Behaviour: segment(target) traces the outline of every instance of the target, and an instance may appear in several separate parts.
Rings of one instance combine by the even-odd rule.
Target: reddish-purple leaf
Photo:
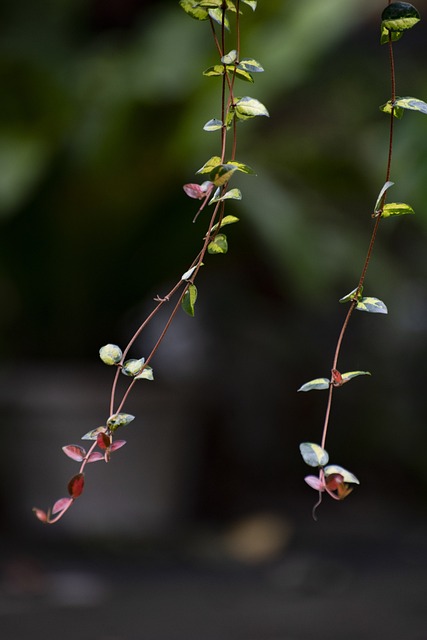
[[[126,441],[124,440],[115,440],[111,445],[110,450],[111,452],[117,450],[126,444]]]
[[[85,458],[86,454],[86,452],[84,448],[78,445],[67,445],[63,447],[62,448],[62,449],[67,456],[76,461],[81,462]]]
[[[183,185],[183,188],[187,196],[194,199],[200,199],[204,198],[206,194],[206,190],[203,190],[203,189],[200,184],[191,183]]]
[[[84,473],[79,473],[72,477],[68,484],[68,490],[71,497],[75,499],[80,496],[83,490],[84,486]]]
[[[105,433],[99,433],[97,437],[97,444],[100,448],[104,450],[111,446],[111,437],[109,436]]]
[[[72,503],[72,498],[65,497],[67,498],[62,498],[56,501],[52,509],[52,514],[55,514],[61,511],[62,511]]]
[[[96,462],[97,461],[104,460],[104,455],[99,452],[93,452],[88,458],[87,462],[90,463]]]
[[[319,491],[324,491],[325,489],[325,485],[323,481],[317,476],[311,475],[304,477],[306,483],[311,487],[316,490]]]
[[[41,522],[46,523],[47,523],[48,519],[47,513],[46,512],[42,510],[37,508],[33,508],[33,511],[35,515]]]

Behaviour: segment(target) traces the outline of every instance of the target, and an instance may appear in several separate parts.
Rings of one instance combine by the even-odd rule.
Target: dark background
[[[296,389],[309,379],[328,375],[345,310],[337,301],[357,285],[373,224],[370,214],[385,177],[389,122],[377,108],[391,97],[387,48],[379,45],[380,2],[348,0],[261,1],[255,14],[245,6],[242,21],[242,56],[257,58],[267,71],[238,89],[263,101],[272,115],[239,125],[238,159],[254,168],[258,176],[237,176],[244,200],[226,206],[241,222],[228,228],[228,255],[208,257],[198,279],[199,296],[194,320],[180,312],[153,364],[156,381],[141,383],[125,408],[137,418],[126,430],[127,446],[115,454],[110,465],[90,465],[84,495],[56,527],[44,527],[32,516],[31,506],[45,508],[63,495],[76,466],[60,450],[106,420],[113,372],[98,360],[98,348],[109,341],[125,346],[136,327],[187,268],[200,248],[208,215],[191,224],[198,204],[185,196],[181,185],[198,180],[193,174],[220,147],[217,134],[202,131],[204,122],[219,115],[219,80],[202,77],[202,70],[217,62],[208,25],[188,18],[175,2],[69,0],[38,2],[19,0],[1,7],[0,196],[0,402],[2,422],[0,631],[6,640],[46,636],[53,624],[65,639],[143,640],[309,640],[322,637],[425,639],[426,497],[425,363],[427,352],[427,117],[409,111],[397,122],[390,199],[410,203],[417,215],[383,221],[364,291],[387,302],[389,315],[354,314],[339,358],[341,370],[370,370],[373,378],[359,378],[335,394],[327,447],[332,461],[353,471],[362,483],[343,504],[324,499],[317,524],[310,517],[316,494],[302,482],[307,470],[298,453],[299,441],[320,441],[327,394],[296,394]],[[427,99],[425,22],[421,22],[395,46],[398,95]],[[162,328],[160,316],[144,334],[133,356],[145,355]]]

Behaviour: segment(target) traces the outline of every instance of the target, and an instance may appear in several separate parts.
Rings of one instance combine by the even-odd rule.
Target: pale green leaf
[[[194,284],[190,284],[184,294],[182,298],[181,305],[184,311],[189,315],[193,317],[195,314],[195,305],[197,298],[197,289]]]
[[[226,65],[230,65],[234,63],[236,61],[237,57],[237,50],[233,49],[235,50],[232,50],[221,58],[221,62]]]
[[[107,427],[113,432],[118,428],[122,426],[126,426],[135,419],[135,416],[125,413],[119,413],[117,414],[112,414],[107,421]]]
[[[393,216],[398,216],[410,214],[414,214],[415,213],[411,206],[404,203],[389,203],[384,205],[381,213],[381,217],[385,218]]]
[[[147,365],[146,365],[140,374],[138,374],[135,378],[138,380],[145,379],[150,381],[154,380],[153,370],[151,366]]]
[[[228,245],[227,238],[224,234],[218,234],[213,241],[209,243],[208,248],[208,252],[211,254],[223,254],[227,253],[228,249]]]
[[[248,58],[244,58],[238,63],[237,68],[238,69],[252,73],[263,72],[264,70],[260,63],[258,62],[254,59]]]
[[[209,204],[229,199],[240,200],[242,199],[242,195],[240,190],[236,188],[229,190],[224,195],[220,196],[215,194],[213,198],[210,200]],[[220,190],[218,189],[216,193]]]
[[[350,293],[339,299],[340,304],[341,303],[345,303],[354,301],[356,298],[356,293],[357,295],[357,299],[360,300],[362,296],[363,289],[363,285],[360,289],[357,287],[350,292]]]
[[[225,69],[224,65],[220,64],[209,67],[204,72],[203,70],[203,75],[208,77],[215,76],[221,76],[225,73]]]
[[[375,212],[377,212],[380,205],[383,197],[386,192],[390,187],[394,185],[394,182],[388,181],[383,185],[383,186],[379,193],[375,204],[374,211]]]
[[[236,116],[240,119],[244,120],[258,116],[269,116],[269,112],[263,104],[257,100],[248,96],[246,96],[239,99],[235,104]]]
[[[253,11],[255,11],[257,6],[257,0],[242,0],[243,3],[251,7]]]
[[[214,131],[216,131],[222,128],[223,124],[221,120],[215,119],[211,119],[205,124],[203,128],[204,130],[209,132]]]
[[[237,170],[246,174],[256,175],[253,169],[249,166],[245,164],[235,161],[227,161],[227,164],[230,165],[234,166]]]
[[[220,225],[216,224],[212,227],[211,231],[214,232],[219,228],[221,228],[227,225],[235,223],[239,221],[239,218],[236,217],[232,215],[227,215],[222,219]]]
[[[242,80],[252,83],[254,83],[254,79],[250,73],[238,67],[234,67],[233,70],[235,73],[236,77]],[[228,66],[227,69],[228,71]]]
[[[122,351],[118,345],[112,344],[107,344],[102,347],[99,351],[100,358],[105,364],[110,365],[116,365],[121,361],[122,357]]]
[[[207,9],[200,7],[199,3],[196,3],[192,0],[180,0],[179,4],[183,8],[185,12],[193,18],[199,20],[204,20],[208,19],[209,14]]]
[[[357,310],[375,313],[387,314],[388,312],[386,305],[380,300],[376,298],[372,297],[362,297],[357,304],[356,308]]]
[[[360,376],[371,375],[371,373],[367,371],[350,371],[352,372],[348,372],[341,374],[342,380],[344,383],[347,382],[353,378]]]
[[[216,167],[221,164],[221,158],[218,156],[213,156],[195,173],[198,174],[205,174],[209,173]]]
[[[347,470],[342,467],[338,465],[329,465],[324,468],[324,472],[326,477],[334,474],[338,474],[342,476],[345,483],[349,483],[360,484],[360,483],[356,476]]]
[[[411,97],[397,97],[394,103],[395,108],[402,108],[402,109],[418,111],[422,113],[427,114],[427,103],[417,98]]]
[[[223,13],[222,9],[212,8],[214,9],[208,9],[209,16],[216,22],[220,25],[224,24],[224,27],[228,30],[230,30],[230,24],[227,16]]]
[[[197,265],[196,265],[187,270],[181,277],[181,280],[186,281],[190,279],[194,272],[197,268]]]
[[[99,434],[102,433],[106,433],[107,429],[107,427],[105,426],[101,426],[88,432],[83,436],[82,435],[81,439],[86,440],[96,440]]]
[[[122,373],[127,376],[133,377],[139,374],[143,367],[145,362],[145,358],[141,358],[139,359],[130,359],[124,362],[122,369]]]
[[[329,459],[328,453],[323,448],[316,444],[308,442],[304,442],[299,445],[300,451],[304,461],[308,465],[312,467],[324,467],[328,463]]]
[[[210,181],[216,186],[219,187],[227,183],[230,179],[234,172],[237,170],[235,166],[231,164],[219,164],[210,172],[209,177]]]
[[[298,390],[298,392],[305,392],[313,390],[321,390],[328,389],[330,385],[330,380],[327,378],[318,378],[310,381],[302,385]]]

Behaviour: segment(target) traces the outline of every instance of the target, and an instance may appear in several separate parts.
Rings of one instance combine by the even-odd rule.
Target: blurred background
[[[425,640],[427,568],[425,380],[427,349],[427,117],[407,112],[396,128],[390,200],[408,202],[417,214],[382,223],[364,291],[385,301],[390,315],[354,314],[340,357],[340,370],[369,370],[373,378],[359,378],[335,394],[328,445],[331,461],[352,470],[362,483],[344,504],[325,499],[316,524],[310,517],[316,495],[302,480],[307,471],[298,451],[299,441],[320,441],[326,403],[326,393],[296,394],[298,387],[312,378],[328,376],[345,309],[337,301],[357,285],[372,229],[371,211],[385,178],[389,121],[377,108],[391,97],[387,48],[379,45],[380,15],[385,3],[374,0],[270,0],[242,11],[242,57],[255,57],[265,68],[252,85],[241,83],[237,92],[260,99],[271,115],[239,125],[238,160],[252,166],[258,176],[236,176],[244,200],[226,206],[241,222],[227,228],[229,253],[208,257],[197,281],[199,293],[195,319],[179,313],[153,363],[155,382],[142,382],[125,408],[137,417],[123,436],[129,444],[114,455],[111,464],[88,467],[85,493],[57,527],[43,527],[30,512],[34,505],[45,508],[66,493],[66,483],[78,468],[60,449],[106,421],[113,372],[99,361],[98,348],[109,341],[124,346],[154,305],[153,297],[165,294],[197,255],[207,225],[205,213],[192,225],[198,202],[186,198],[181,185],[197,181],[196,170],[219,149],[219,135],[201,130],[207,120],[220,116],[219,80],[203,77],[201,71],[217,62],[208,24],[189,19],[175,0],[16,0],[1,7],[0,60],[3,90],[0,111],[0,404],[2,420],[0,629],[5,640],[46,637],[46,628],[55,625],[64,639],[103,640],[306,640],[335,637]],[[423,21],[395,45],[398,95],[427,99],[426,26]],[[132,355],[140,358],[154,344],[166,318],[161,314],[146,330]],[[416,5],[427,16],[426,1]]]

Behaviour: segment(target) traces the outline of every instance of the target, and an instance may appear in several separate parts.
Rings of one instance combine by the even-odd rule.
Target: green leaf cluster
[[[363,287],[355,289],[345,296],[338,301],[341,303],[352,302],[357,301],[356,310],[369,312],[374,313],[378,313],[387,314],[388,310],[386,306],[382,301],[377,298],[373,297],[365,297],[362,295]]]
[[[420,16],[418,11],[412,4],[405,2],[391,2],[384,10],[382,14],[381,31],[381,44],[385,44],[390,41],[397,41],[402,37],[404,32],[410,29],[420,21]]]
[[[179,4],[190,17],[201,21],[211,19],[221,25],[224,23],[225,28],[229,30],[230,26],[228,18],[226,14],[228,11],[236,13],[236,4],[231,0],[225,0],[225,9],[223,12],[223,0],[201,0],[197,1],[193,0],[180,0]],[[255,11],[257,4],[256,0],[240,0],[254,11]]]

